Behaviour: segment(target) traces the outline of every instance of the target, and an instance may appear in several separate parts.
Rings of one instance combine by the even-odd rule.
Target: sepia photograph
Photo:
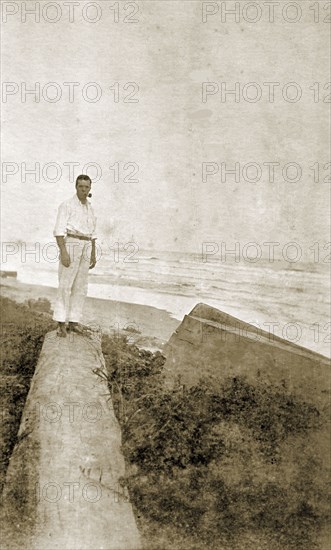
[[[331,2],[326,0],[54,0],[1,0],[1,204],[0,519],[0,550],[328,550],[331,546],[330,474],[331,242],[330,230],[331,198]]]

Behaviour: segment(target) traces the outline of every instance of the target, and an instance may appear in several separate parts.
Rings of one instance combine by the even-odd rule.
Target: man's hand
[[[70,263],[70,257],[68,252],[67,251],[65,244],[64,236],[60,235],[62,236],[56,236],[56,240],[59,247],[60,253],[60,261],[63,266],[68,267],[69,267]]]
[[[91,256],[90,260],[90,264],[89,269],[93,269],[95,267],[96,263],[96,255],[92,253]]]
[[[62,249],[60,253],[61,261],[62,265],[66,267],[69,267],[70,265],[70,258],[69,254],[65,248],[63,251]]]

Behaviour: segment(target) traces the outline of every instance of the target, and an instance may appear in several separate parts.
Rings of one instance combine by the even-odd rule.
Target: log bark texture
[[[7,516],[6,538],[12,539],[13,547],[48,550],[141,549],[141,541],[126,488],[119,481],[125,472],[124,459],[121,452],[121,431],[113,410],[106,381],[102,376],[104,372],[104,360],[101,350],[100,335],[95,332],[90,337],[72,333],[66,338],[59,338],[55,332],[50,332],[46,336],[24,409],[16,446],[9,465],[4,493],[4,504]]]

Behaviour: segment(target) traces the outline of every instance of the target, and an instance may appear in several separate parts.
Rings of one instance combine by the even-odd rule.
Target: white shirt
[[[53,234],[55,236],[65,236],[67,232],[78,234],[91,237],[93,239],[97,238],[95,233],[96,223],[96,218],[90,202],[86,198],[86,205],[82,204],[76,193],[72,198],[67,200],[60,204],[58,211],[57,218]]]

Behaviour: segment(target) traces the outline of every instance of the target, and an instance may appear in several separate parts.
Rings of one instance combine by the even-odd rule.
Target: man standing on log
[[[96,264],[95,242],[96,238],[95,230],[96,226],[96,218],[90,202],[86,197],[90,196],[91,180],[88,175],[79,175],[76,180],[76,193],[72,198],[63,202],[59,207],[55,227],[53,232],[60,250],[60,258],[58,275],[59,279],[59,285],[54,310],[53,319],[58,322],[57,334],[61,337],[66,337],[66,321],[69,322],[69,330],[80,332],[79,324],[87,291],[89,269],[93,269]]]

